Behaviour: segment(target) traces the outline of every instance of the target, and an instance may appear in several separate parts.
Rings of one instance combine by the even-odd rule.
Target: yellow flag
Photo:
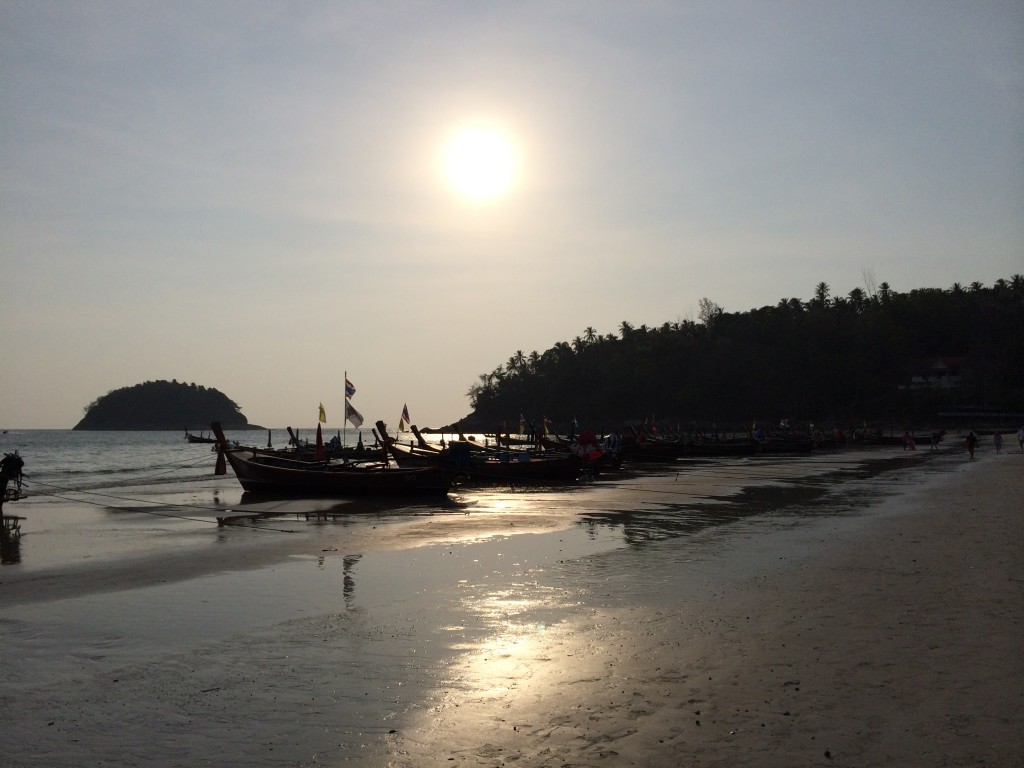
[[[326,414],[325,409],[322,403],[320,403],[319,408],[319,421],[322,423],[326,423]]]

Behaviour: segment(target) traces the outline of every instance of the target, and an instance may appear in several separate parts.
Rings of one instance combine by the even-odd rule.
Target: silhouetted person
[[[974,458],[974,454],[977,443],[977,438],[973,431],[970,431],[966,439],[965,444],[969,453],[969,457],[972,459]]]
[[[16,450],[14,453],[5,454],[3,459],[0,462],[0,500],[5,499],[9,481],[14,480],[20,483],[24,462]]]

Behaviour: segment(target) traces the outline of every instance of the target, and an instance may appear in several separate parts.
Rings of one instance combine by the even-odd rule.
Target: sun
[[[488,200],[498,197],[510,188],[514,179],[516,167],[515,151],[510,141],[499,131],[485,127],[476,127],[461,130],[448,142],[444,154],[444,168],[449,181],[461,192],[472,199]]]

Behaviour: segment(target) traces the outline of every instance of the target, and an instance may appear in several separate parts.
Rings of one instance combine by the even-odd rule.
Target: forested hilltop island
[[[139,384],[111,391],[85,407],[85,417],[72,429],[77,430],[171,430],[208,429],[211,421],[220,421],[225,429],[263,429],[255,425],[250,425],[237,404],[218,390],[197,385],[163,380]]]
[[[468,393],[474,411],[457,425],[468,430],[493,430],[502,424],[515,433],[521,418],[528,424],[551,418],[554,429],[562,433],[573,420],[596,429],[656,419],[659,424],[738,426],[783,419],[827,425],[886,424],[906,427],[956,423],[969,426],[972,414],[1019,421],[1024,410],[1024,277],[1018,274],[987,287],[979,283],[896,292],[886,283],[854,289],[846,295],[834,295],[826,283],[818,283],[812,299],[781,298],[776,305],[730,314],[708,298],[700,300],[699,319],[665,323],[657,328],[622,321],[617,334],[602,335],[592,328],[541,353],[519,351],[472,386]]]

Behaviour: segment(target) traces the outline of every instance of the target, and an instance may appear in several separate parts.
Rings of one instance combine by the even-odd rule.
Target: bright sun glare
[[[447,175],[452,184],[465,195],[478,200],[487,200],[497,197],[510,187],[515,173],[516,158],[512,145],[500,132],[489,128],[474,128],[464,130],[454,136],[446,147],[444,164]]]

